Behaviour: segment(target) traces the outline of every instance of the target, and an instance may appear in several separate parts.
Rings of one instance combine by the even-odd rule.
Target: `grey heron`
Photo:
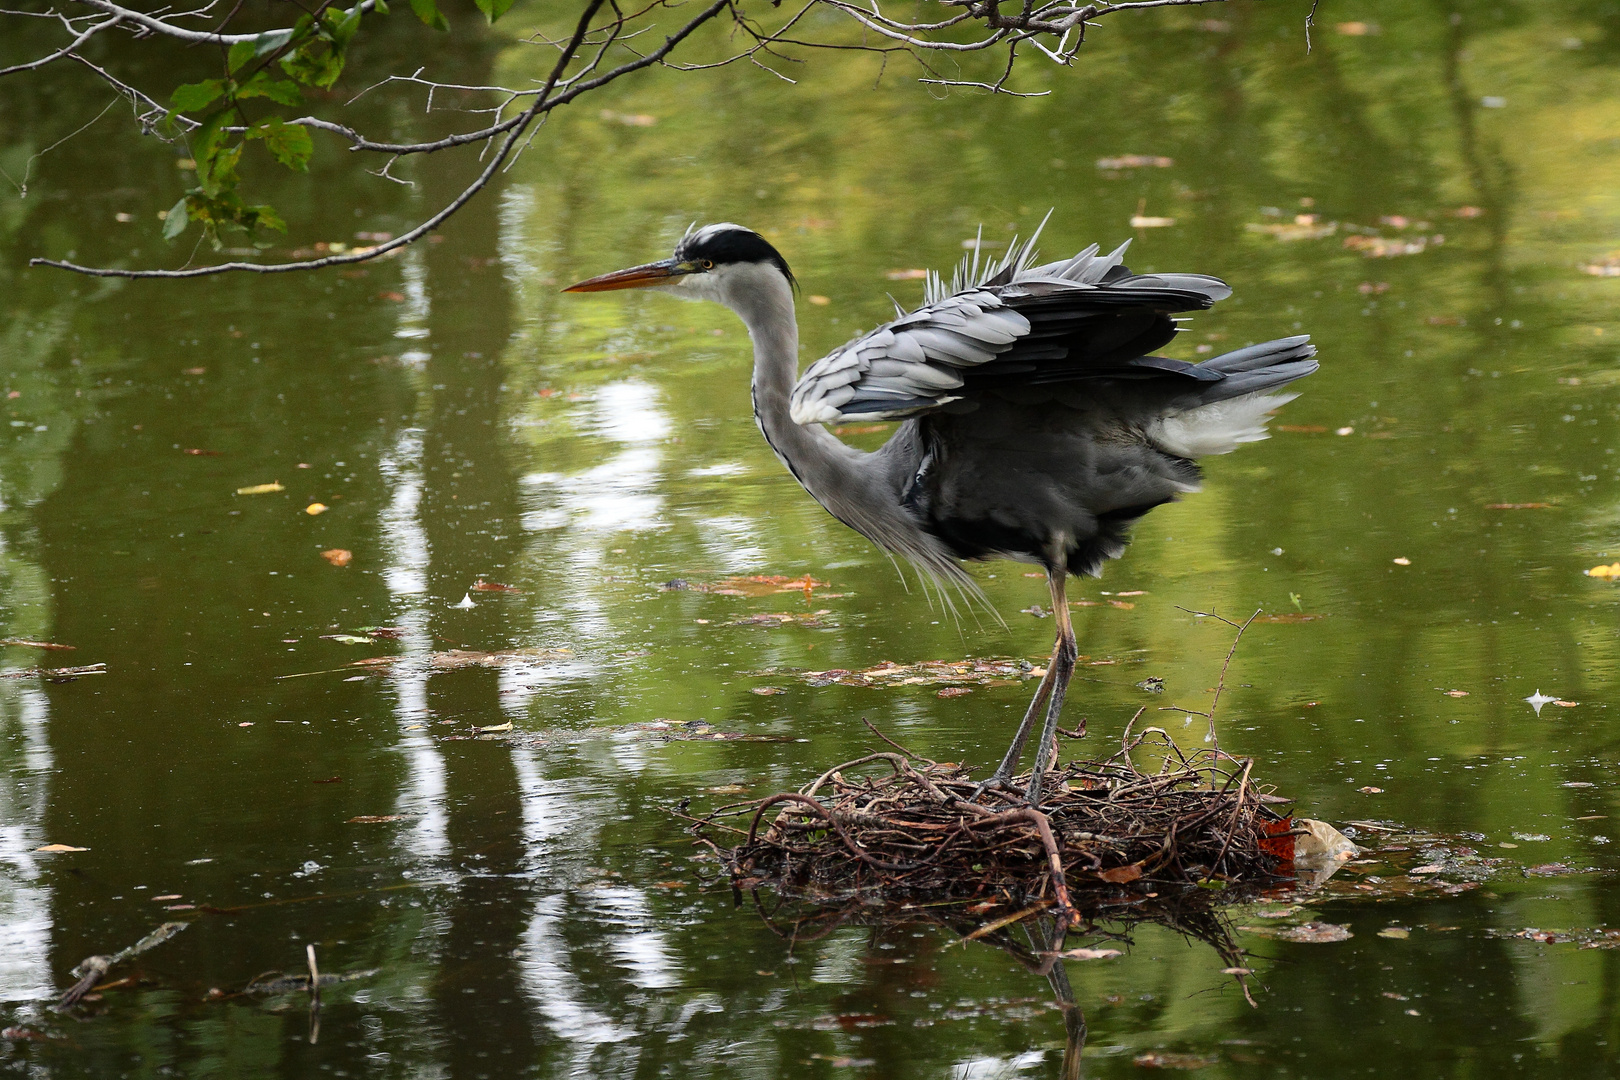
[[[1103,563],[1124,553],[1131,525],[1148,511],[1200,487],[1201,472],[1194,460],[1267,437],[1266,416],[1297,395],[1273,392],[1318,369],[1305,334],[1252,345],[1196,364],[1150,354],[1176,336],[1176,313],[1207,309],[1232,291],[1217,277],[1180,273],[1133,275],[1121,262],[1128,243],[1103,256],[1095,244],[1070,259],[1034,266],[1036,234],[995,261],[965,256],[949,284],[931,273],[923,305],[845,344],[798,375],[799,345],[794,302],[796,282],[783,256],[756,231],[723,222],[687,231],[671,257],[581,281],[568,293],[652,287],[682,298],[717,301],[741,316],[754,346],[752,397],[756,421],[768,443],[798,482],[832,515],[935,582],[980,595],[958,560],[1013,559],[1045,570],[1057,634],[1050,661],[1008,750],[985,786],[1007,788],[1038,718],[1045,717],[1026,798],[1038,807],[1063,700],[1079,654],[1065,593],[1068,574],[1099,576]],[[902,420],[881,449],[865,453],[839,441],[826,424]]]

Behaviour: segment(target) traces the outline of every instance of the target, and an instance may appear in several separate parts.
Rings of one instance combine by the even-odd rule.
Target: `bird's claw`
[[[1011,783],[1011,777],[998,771],[976,785],[966,801],[972,803],[977,802],[987,791],[1010,792],[1016,790]]]

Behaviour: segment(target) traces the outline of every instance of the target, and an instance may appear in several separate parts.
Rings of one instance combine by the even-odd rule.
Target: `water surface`
[[[1323,360],[1271,440],[1208,463],[1206,491],[1149,515],[1126,557],[1074,591],[1084,667],[1069,698],[1102,753],[1138,708],[1195,746],[1205,727],[1164,706],[1205,709],[1232,635],[1194,611],[1293,617],[1252,626],[1232,667],[1219,718],[1221,743],[1316,817],[1476,835],[1475,849],[1511,860],[1486,886],[1443,899],[1341,889],[1309,910],[1355,932],[1341,944],[1290,944],[1250,935],[1258,1008],[1247,1005],[1216,951],[1148,926],[1122,958],[1068,965],[1089,1028],[1087,1075],[1135,1076],[1141,1054],[1190,1053],[1208,1076],[1608,1076],[1616,1070],[1615,952],[1519,933],[1616,929],[1616,585],[1583,572],[1620,559],[1614,262],[1620,216],[1620,80],[1599,7],[1367,4],[1331,16],[1375,24],[1354,35],[1321,24],[1307,56],[1296,11],[1256,6],[1125,19],[1100,27],[1073,72],[1027,67],[1021,100],[938,93],[849,55],[815,57],[788,84],[754,68],[653,75],[558,116],[498,189],[401,257],[341,273],[173,284],[96,282],[23,268],[32,254],[139,264],[171,259],[155,216],[181,184],[172,151],[107,127],[36,160],[27,198],[0,192],[0,374],[9,428],[0,429],[0,636],[73,645],[73,653],[7,647],[4,667],[107,664],[78,681],[0,680],[0,1019],[44,1037],[0,1043],[0,1065],[22,1076],[1056,1077],[1065,1037],[1051,987],[1003,951],[918,924],[788,944],[725,887],[701,887],[697,851],[670,812],[790,788],[872,743],[859,716],[937,759],[992,762],[1022,711],[1028,683],[941,699],[935,686],[812,687],[793,672],[984,656],[1038,659],[1051,647],[1043,584],[1007,562],[973,571],[1004,620],[949,616],[801,492],[760,440],[749,411],[747,337],[729,312],[652,295],[560,296],[568,281],[662,255],[692,220],[739,220],[772,237],[800,276],[806,360],[921,296],[907,269],[949,266],[976,230],[1000,244],[1056,209],[1041,244],[1050,256],[1133,238],[1132,268],[1217,273],[1238,295],[1192,323],[1172,352],[1189,358],[1303,330]],[[324,145],[309,176],[265,181],[302,247],[401,228],[460,190],[470,162],[414,161],[408,189],[363,175]],[[9,172],[106,103],[68,72],[7,86],[0,159]],[[79,959],[129,946],[167,918],[192,923],[73,1019],[48,1010]],[[327,992],[316,1042],[302,996],[239,996],[257,974],[301,970],[310,943],[327,971],[377,971]],[[492,37],[434,61],[457,81],[531,78],[543,61],[531,47]],[[811,576],[826,587],[754,597],[666,587],[754,575]],[[459,122],[359,106],[360,125],[422,137]],[[351,73],[360,86],[423,44],[400,29]],[[692,722],[767,739],[668,741],[639,725]],[[499,668],[432,664],[448,649],[534,650]],[[1517,867],[1558,862],[1586,873],[1526,878]],[[1131,229],[1136,213],[1175,218],[1173,227]],[[1100,168],[1127,153],[1171,163]],[[1579,704],[1530,709],[1533,691]]]

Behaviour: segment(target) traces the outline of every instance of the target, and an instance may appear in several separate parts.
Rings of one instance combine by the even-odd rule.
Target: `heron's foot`
[[[999,768],[983,781],[976,785],[965,801],[975,804],[987,791],[1002,792],[1015,792],[1016,788],[1012,781],[1012,777],[1010,773]]]

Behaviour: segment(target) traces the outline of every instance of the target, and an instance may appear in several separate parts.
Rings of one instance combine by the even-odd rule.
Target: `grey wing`
[[[956,293],[945,295],[939,278],[930,279],[930,303],[849,343],[814,364],[802,375],[791,396],[791,416],[799,424],[899,419],[923,413],[998,384],[1057,382],[1088,378],[1180,378],[1205,382],[1221,375],[1181,361],[1147,355],[1175,336],[1174,312],[1206,308],[1231,292],[1220,280],[1195,274],[1132,275],[1121,263],[1124,247],[1100,257],[1094,245],[1071,259],[1039,266],[1022,266],[1028,246],[972,285],[959,270]]]
[[[898,419],[957,400],[953,392],[963,385],[963,371],[991,362],[1030,332],[1031,322],[989,291],[973,289],[940,299],[856,339],[813,364],[797,382],[790,401],[792,419],[799,424]]]

